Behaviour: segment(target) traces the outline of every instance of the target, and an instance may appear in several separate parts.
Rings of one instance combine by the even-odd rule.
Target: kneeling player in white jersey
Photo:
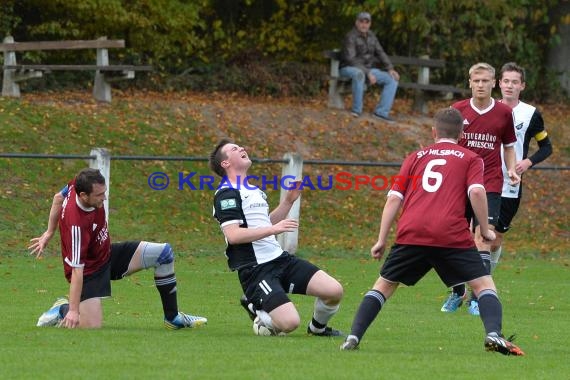
[[[245,149],[229,140],[225,139],[218,143],[210,156],[210,168],[222,178],[222,183],[214,198],[214,216],[220,224],[227,243],[226,253],[229,268],[237,273],[245,297],[242,301],[252,319],[258,318],[255,323],[259,321],[276,335],[282,332],[288,333],[294,331],[300,324],[300,316],[295,306],[290,300],[286,293],[308,295],[316,297],[312,320],[308,324],[307,331],[310,335],[323,336],[342,336],[341,332],[328,326],[328,322],[338,311],[343,292],[343,288],[339,282],[318,267],[283,250],[274,235],[296,230],[299,224],[297,220],[287,218],[290,209],[302,192],[295,185],[276,208],[270,214],[265,192],[247,182],[247,172],[252,163]]]
[[[515,146],[516,158],[516,173],[521,176],[533,166],[543,161],[552,154],[552,145],[544,126],[544,122],[541,114],[534,106],[520,101],[520,94],[525,88],[525,69],[515,63],[509,62],[501,67],[499,83],[502,95],[501,102],[511,107],[513,111],[516,140]],[[491,245],[491,270],[495,268],[501,255],[503,236],[509,229],[512,221],[518,210],[522,196],[522,182],[516,185],[510,185],[506,174],[506,168],[503,163],[503,174],[505,179],[503,183],[500,214],[496,230],[497,239]],[[538,145],[538,149],[532,156],[528,155],[530,141],[534,138]]]

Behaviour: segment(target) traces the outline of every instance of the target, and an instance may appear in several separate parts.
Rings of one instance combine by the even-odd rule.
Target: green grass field
[[[177,273],[181,310],[209,317],[209,325],[198,330],[170,331],[163,328],[160,301],[150,273],[143,272],[113,285],[114,298],[105,301],[105,328],[95,331],[35,328],[38,316],[68,290],[59,258],[59,237],[53,238],[44,260],[37,260],[25,253],[28,241],[44,232],[52,197],[77,171],[86,166],[85,160],[0,158],[0,278],[1,284],[0,379],[102,378],[267,379],[569,379],[568,349],[569,313],[568,208],[567,185],[568,171],[535,171],[525,179],[525,197],[512,232],[508,236],[496,280],[504,307],[504,334],[516,333],[527,357],[508,357],[483,351],[483,324],[464,310],[450,316],[439,311],[447,289],[431,274],[416,287],[400,289],[368,332],[358,352],[339,352],[341,340],[309,337],[304,332],[312,311],[312,299],[295,296],[304,325],[288,337],[254,337],[249,319],[239,305],[240,291],[236,275],[228,270],[222,255],[225,245],[218,225],[212,217],[212,191],[167,190],[152,191],[146,181],[151,172],[211,174],[204,162],[112,161],[109,223],[112,240],[139,239],[171,242],[177,254]],[[206,156],[219,137],[229,136],[246,145],[251,158],[280,158],[286,152],[298,151],[310,159],[400,161],[409,151],[430,140],[426,120],[412,115],[395,129],[364,121],[359,124],[341,113],[328,110],[321,100],[304,104],[269,101],[261,103],[226,95],[142,94],[115,97],[112,105],[95,104],[88,94],[28,95],[22,100],[0,98],[0,152],[13,153],[88,154],[93,147],[108,147],[113,155]],[[375,239],[386,193],[369,189],[354,191],[305,191],[301,205],[299,254],[315,262],[341,281],[345,288],[344,304],[330,325],[347,331],[364,292],[369,289],[377,276],[378,264],[368,259],[368,252]],[[568,165],[570,153],[564,131],[568,109],[561,105],[544,112],[555,146],[551,164]],[[314,176],[348,170],[358,174],[396,175],[396,169],[306,165],[303,173]],[[282,170],[278,164],[255,164],[252,175],[279,174]],[[276,207],[280,191],[267,191],[270,204]],[[395,106],[402,115],[410,106],[398,98]]]
[[[370,379],[375,378],[398,379],[568,379],[570,372],[567,343],[570,329],[568,295],[570,291],[568,267],[559,262],[541,259],[510,260],[502,262],[495,273],[504,309],[504,333],[517,333],[517,342],[526,353],[526,357],[509,357],[484,351],[482,343],[484,335],[481,321],[462,308],[453,315],[439,312],[446,290],[432,272],[415,287],[401,288],[389,302],[366,335],[358,352],[341,352],[338,348],[342,339],[310,337],[305,334],[305,326],[311,316],[312,298],[293,296],[302,316],[302,327],[286,337],[260,337],[253,335],[250,321],[239,305],[240,290],[235,274],[229,271],[223,258],[203,257],[179,257],[176,265],[181,310],[209,317],[209,325],[193,330],[168,331],[163,327],[160,302],[150,272],[140,272],[130,278],[113,283],[113,298],[104,301],[105,324],[101,330],[70,330],[35,327],[36,319],[59,296],[66,294],[67,284],[63,277],[59,258],[51,256],[41,260],[23,256],[0,257],[2,291],[0,295],[3,316],[0,337],[0,368],[4,379],[46,379],[78,377],[84,379],[132,378],[193,379]],[[330,324],[347,332],[363,293],[375,280],[378,264],[363,257],[338,259],[319,259],[315,262],[339,279],[345,287],[345,296],[340,311]]]

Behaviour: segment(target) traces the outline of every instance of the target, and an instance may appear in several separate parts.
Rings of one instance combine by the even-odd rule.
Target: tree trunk
[[[561,86],[564,89],[570,94],[570,24],[564,21],[566,20],[570,14],[570,1],[562,1],[552,10],[551,15],[552,25],[556,25],[560,39],[560,43],[554,46],[550,47],[548,58],[547,68],[554,71],[559,78]]]

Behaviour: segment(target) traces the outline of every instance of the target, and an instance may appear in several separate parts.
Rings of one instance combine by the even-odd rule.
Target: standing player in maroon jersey
[[[207,319],[186,314],[178,311],[176,281],[174,270],[174,254],[170,244],[141,241],[131,241],[120,243],[111,243],[103,203],[106,198],[106,185],[104,176],[97,169],[84,169],[60,192],[55,194],[50,212],[47,229],[40,237],[32,239],[31,252],[40,256],[52,237],[59,223],[65,277],[70,284],[69,293],[69,301],[65,298],[58,299],[51,308],[40,316],[37,326],[59,326],[69,328],[98,328],[102,326],[103,316],[101,299],[111,296],[111,280],[118,280],[143,269],[154,268],[154,280],[162,301],[165,326],[170,329],[194,327],[207,323]]]
[[[487,63],[477,63],[469,69],[469,81],[472,92],[472,97],[455,103],[452,107],[458,109],[464,118],[463,138],[459,140],[459,144],[478,154],[484,161],[484,185],[486,190],[488,209],[488,221],[492,230],[497,225],[499,217],[503,177],[501,155],[501,146],[504,146],[504,160],[511,185],[521,181],[515,170],[516,160],[514,147],[516,139],[511,108],[493,99],[490,94],[495,85],[495,69]],[[475,242],[482,259],[490,273],[490,242],[483,239],[478,224],[480,218],[474,218],[472,211],[468,210],[467,216],[472,222],[475,229]],[[441,309],[444,312],[454,312],[460,307],[466,297],[466,289],[464,283],[454,287]],[[468,312],[473,315],[479,315],[477,300],[472,296],[468,304]]]
[[[475,214],[480,221],[480,231],[484,239],[491,241],[495,236],[487,221],[487,208],[483,176],[483,162],[481,158],[469,150],[456,144],[461,134],[463,118],[457,109],[449,108],[438,111],[435,116],[434,144],[408,156],[402,165],[399,175],[406,180],[401,184],[394,184],[389,193],[382,215],[378,240],[371,250],[372,257],[380,261],[386,248],[388,234],[401,206],[402,211],[398,224],[396,241],[380,271],[380,275],[372,289],[366,293],[354,318],[350,334],[341,346],[341,350],[355,350],[366,331],[401,282],[409,287],[417,283],[432,267],[447,286],[467,282],[473,289],[480,303],[481,317],[486,333],[484,346],[487,351],[495,351],[507,355],[524,355],[523,351],[502,335],[502,306],[497,295],[493,280],[482,262],[474,244],[465,215],[465,206],[469,198]],[[411,179],[421,178],[421,183]]]

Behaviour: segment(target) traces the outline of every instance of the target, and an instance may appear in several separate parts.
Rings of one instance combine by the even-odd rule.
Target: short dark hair
[[[225,169],[221,166],[221,162],[228,157],[222,152],[222,148],[226,145],[234,142],[228,138],[223,138],[225,139],[220,140],[214,149],[211,153],[209,157],[209,168],[221,177],[225,177],[226,173]]]
[[[434,116],[435,126],[438,138],[447,138],[458,139],[463,129],[463,117],[459,111],[454,108],[451,107],[438,110]]]
[[[94,183],[105,185],[105,179],[98,169],[87,168],[80,171],[77,175],[75,179],[75,190],[78,195],[83,192],[88,195],[92,193]]]
[[[512,71],[517,72],[520,74],[522,83],[525,83],[525,69],[514,62],[508,62],[503,65],[500,71],[500,74],[499,79],[503,79],[502,78],[504,72]]]

